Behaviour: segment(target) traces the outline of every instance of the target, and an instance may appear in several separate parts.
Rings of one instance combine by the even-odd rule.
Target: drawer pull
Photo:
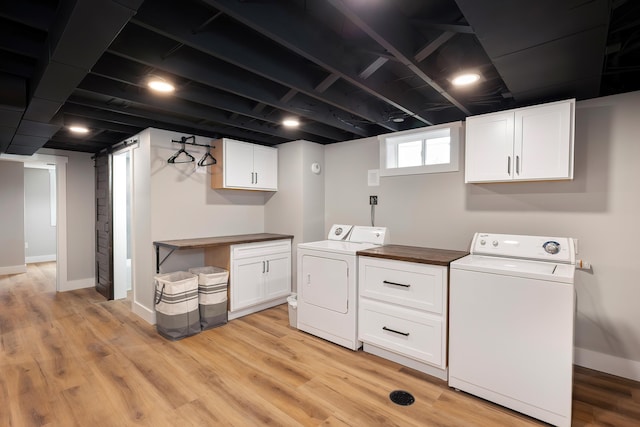
[[[383,283],[386,284],[403,287],[406,287],[408,288],[412,285],[408,284],[403,284],[389,281],[385,280],[384,279]]]
[[[402,332],[398,331],[388,328],[385,326],[383,326],[383,330],[391,332],[404,336],[409,336],[410,333],[408,332]]]

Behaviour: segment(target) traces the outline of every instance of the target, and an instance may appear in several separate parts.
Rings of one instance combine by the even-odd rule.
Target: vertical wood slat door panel
[[[95,287],[98,292],[110,300],[114,299],[113,280],[113,241],[112,218],[112,158],[111,154],[106,153],[96,154],[95,161],[95,168],[96,220],[95,224],[96,240],[96,261],[95,274],[96,278]]]

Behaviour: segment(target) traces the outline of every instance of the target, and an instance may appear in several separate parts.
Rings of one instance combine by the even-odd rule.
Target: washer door
[[[348,263],[344,260],[304,254],[301,258],[302,282],[298,284],[298,291],[305,303],[340,313],[347,313],[348,309]]]

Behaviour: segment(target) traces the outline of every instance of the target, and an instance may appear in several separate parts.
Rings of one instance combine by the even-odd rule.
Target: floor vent
[[[406,406],[413,404],[415,400],[414,396],[408,392],[401,390],[397,390],[390,393],[389,397],[391,401],[399,405]]]

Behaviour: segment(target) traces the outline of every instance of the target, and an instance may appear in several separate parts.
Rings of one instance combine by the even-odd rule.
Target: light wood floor
[[[154,328],[131,313],[126,302],[106,301],[92,289],[54,293],[55,264],[31,264],[26,274],[0,276],[0,426],[214,426],[218,425],[391,426],[535,426],[544,424],[475,397],[449,389],[444,382],[365,353],[351,351],[288,327],[286,305],[234,320],[223,326],[177,342],[170,342],[158,336]],[[640,426],[640,384],[582,368],[575,369],[573,426]],[[395,389],[409,390],[417,400],[412,406],[402,407],[389,401],[388,394]]]

